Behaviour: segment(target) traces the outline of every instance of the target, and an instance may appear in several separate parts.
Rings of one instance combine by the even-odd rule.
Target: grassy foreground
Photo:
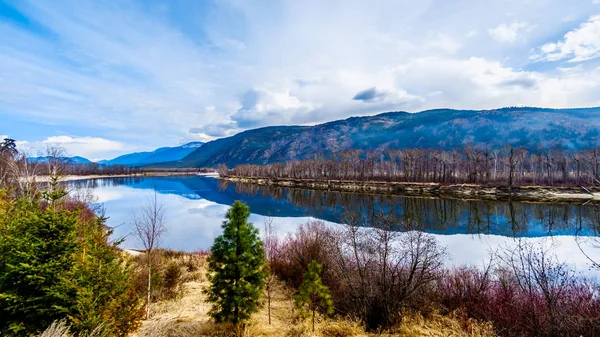
[[[447,316],[435,315],[425,318],[418,315],[406,314],[403,324],[392,331],[382,333],[372,332],[367,334],[359,322],[343,318],[319,319],[313,334],[310,323],[299,318],[295,310],[293,300],[293,291],[280,282],[276,282],[271,301],[271,325],[268,320],[268,310],[265,304],[259,312],[253,316],[247,328],[239,335],[248,337],[261,336],[288,336],[292,337],[311,336],[329,336],[333,337],[354,336],[496,336],[491,324],[466,321]],[[210,306],[201,290],[209,285],[206,276],[206,255],[179,254],[161,258],[161,264],[167,259],[180,266],[182,272],[176,298],[160,300],[152,305],[152,314],[150,319],[144,321],[139,331],[132,336],[138,337],[234,336],[234,332],[231,327],[216,324],[207,316]]]

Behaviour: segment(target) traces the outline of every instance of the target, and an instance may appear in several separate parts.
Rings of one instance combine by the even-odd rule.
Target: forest
[[[292,161],[267,165],[239,165],[231,169],[223,165],[218,168],[221,176],[258,177],[288,179],[318,179],[364,181],[415,182],[423,183],[432,182],[444,184],[473,184],[505,186],[522,186],[526,185],[545,186],[591,186],[600,184],[598,177],[600,170],[600,148],[573,151],[555,148],[529,152],[522,148],[506,147],[499,149],[467,146],[462,149],[448,151],[433,149],[418,149],[370,151],[357,150],[340,152],[328,157],[316,154],[312,160]]]

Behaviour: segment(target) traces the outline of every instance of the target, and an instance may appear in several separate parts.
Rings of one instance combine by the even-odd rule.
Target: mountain
[[[334,153],[351,149],[374,150],[416,148],[433,148],[446,149],[461,148],[468,145],[485,145],[491,148],[498,148],[508,145],[524,147],[530,151],[536,151],[549,146],[571,149],[579,149],[600,146],[600,108],[555,109],[520,107],[511,107],[491,110],[462,110],[442,109],[430,110],[417,113],[389,112],[373,116],[354,117],[313,126],[275,126],[246,131],[233,136],[209,142],[179,161],[165,165],[184,167],[214,167],[221,163],[231,166],[247,163],[262,164],[312,158],[316,154],[329,156]]]
[[[86,158],[78,156],[73,156],[75,157],[59,157],[60,160],[66,162],[73,164],[87,164],[92,162]],[[31,157],[27,158],[28,161],[33,163],[37,163],[46,162],[48,159],[48,157],[42,156],[38,157]]]
[[[141,166],[164,162],[178,161],[196,150],[204,144],[203,142],[192,142],[176,147],[163,147],[151,152],[139,152],[123,155],[113,159],[100,161],[99,164],[114,165]]]

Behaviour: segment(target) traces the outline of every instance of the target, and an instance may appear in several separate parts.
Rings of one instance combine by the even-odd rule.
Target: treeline
[[[267,165],[239,165],[230,170],[222,164],[219,169],[219,173],[224,176],[259,177],[289,179],[333,179],[337,180],[415,182],[433,182],[445,184],[465,183],[513,186],[522,185],[559,186],[590,186],[600,184],[600,148],[573,151],[556,148],[551,148],[535,152],[529,152],[522,148],[506,147],[499,149],[468,146],[462,149],[447,151],[435,149],[415,149],[375,151],[354,150],[337,153],[328,158],[317,154],[313,160],[292,161]]]
[[[345,210],[353,210],[362,214],[366,224],[370,223],[377,214],[384,212],[394,216],[399,224],[411,224],[412,228],[426,231],[479,234],[490,234],[512,236],[522,236],[532,230],[550,235],[567,233],[589,235],[600,233],[600,206],[589,204],[555,204],[489,201],[485,200],[464,200],[458,199],[402,197],[390,195],[379,195],[304,189],[293,189],[280,187],[238,183],[233,184],[226,181],[220,181],[220,187],[225,190],[232,185],[236,193],[279,200],[291,205],[311,209],[311,215],[331,222],[342,223]],[[408,230],[403,226],[398,226],[397,230]]]
[[[126,175],[141,174],[145,171],[141,168],[122,165],[106,165],[95,163],[75,163],[71,161],[52,158],[47,158],[45,162],[29,163],[27,164],[30,171],[35,172],[39,175],[51,175],[56,168],[60,167],[60,172],[65,175]]]

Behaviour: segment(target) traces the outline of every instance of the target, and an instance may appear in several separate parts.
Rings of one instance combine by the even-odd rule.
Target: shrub
[[[377,223],[365,224],[358,217],[348,221],[349,225],[340,229],[327,228],[322,222],[313,222],[301,226],[294,235],[289,236],[279,248],[278,255],[273,259],[272,272],[293,287],[298,288],[300,284],[298,280],[302,270],[306,270],[311,258],[323,265],[323,284],[329,288],[338,312],[359,318],[368,328],[373,330],[391,326],[401,321],[401,312],[405,307],[425,312],[430,310],[435,294],[433,284],[443,275],[442,263],[445,257],[445,250],[438,245],[433,236],[417,231],[402,233],[390,231],[391,226],[396,225],[393,217],[382,216],[376,217]]]
[[[162,285],[165,298],[171,299],[176,297],[178,293],[179,287],[181,280],[182,273],[181,268],[177,263],[171,261],[167,266],[164,272],[163,277]]]
[[[589,336],[600,335],[600,290],[596,284],[576,275],[563,264],[558,262],[547,250],[520,243],[516,248],[507,249],[499,254],[497,268],[462,268],[448,272],[438,283],[439,301],[448,312],[458,310],[464,312],[465,321],[472,318],[482,321],[490,321],[503,336],[534,336],[543,335],[566,336]]]
[[[283,281],[294,288],[298,288],[301,284],[303,280],[303,276],[311,261],[315,261],[322,266],[324,283],[331,287],[334,282],[334,276],[330,274],[333,262],[331,259],[331,253],[333,250],[332,242],[333,243],[331,232],[322,221],[314,221],[300,225],[294,234],[287,237],[280,246],[272,252],[270,269],[272,273],[276,275]]]

